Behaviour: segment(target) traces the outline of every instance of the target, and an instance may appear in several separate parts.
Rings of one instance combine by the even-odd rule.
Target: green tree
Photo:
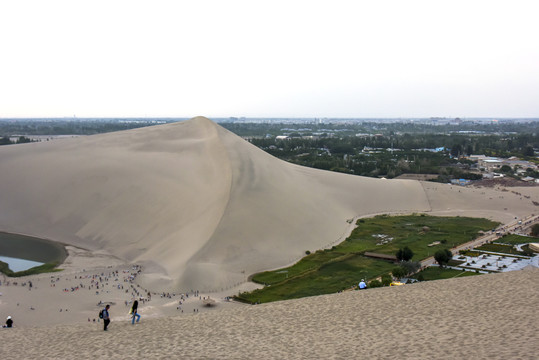
[[[437,263],[442,267],[448,263],[452,258],[453,255],[452,255],[451,251],[447,249],[442,249],[444,250],[439,250],[434,254],[434,258]]]
[[[389,286],[392,281],[392,279],[390,275],[389,274],[385,274],[381,276],[381,281],[384,286]]]
[[[31,139],[24,136],[20,136],[17,141],[17,144],[28,143],[32,142],[32,140]]]
[[[534,151],[533,147],[528,145],[529,146],[524,147],[523,151],[523,155],[526,157],[533,157],[534,155]]]
[[[399,261],[407,261],[411,260],[414,254],[412,250],[406,246],[405,247],[400,249],[396,252],[396,256]]]
[[[461,155],[463,151],[462,146],[459,144],[457,144],[453,146],[450,153],[451,153],[452,156],[457,157]]]
[[[412,274],[418,271],[421,267],[421,266],[420,262],[416,262],[406,261],[408,262],[403,262],[400,264],[403,269],[405,272],[405,276]]]
[[[401,278],[407,275],[406,270],[402,267],[400,266],[393,269],[392,272],[393,277],[401,279],[399,278]]]
[[[369,282],[368,287],[368,288],[372,288],[381,287],[383,286],[382,282],[381,282],[378,280],[373,280]]]
[[[539,236],[539,224],[536,224],[532,226],[531,231],[531,235],[537,237]]]
[[[7,145],[12,144],[12,143],[9,137],[7,136],[5,136],[0,139],[0,145]]]
[[[511,167],[507,165],[503,165],[500,169],[501,172],[508,173],[512,172],[512,171]]]

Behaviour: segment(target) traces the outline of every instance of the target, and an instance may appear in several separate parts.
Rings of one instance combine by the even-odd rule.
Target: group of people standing
[[[129,316],[130,314],[132,319],[131,323],[134,324],[135,322],[135,317],[137,323],[139,322],[141,317],[138,313],[138,301],[134,300],[133,304],[129,312]],[[110,315],[109,313],[110,305],[107,304],[105,308],[102,311],[102,317],[104,324],[104,331],[107,331],[107,327],[109,326],[110,322]]]

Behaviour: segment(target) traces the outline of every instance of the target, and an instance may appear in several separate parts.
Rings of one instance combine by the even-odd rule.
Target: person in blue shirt
[[[359,286],[359,289],[362,290],[367,288],[367,286],[364,280],[365,279],[362,279],[358,286]]]

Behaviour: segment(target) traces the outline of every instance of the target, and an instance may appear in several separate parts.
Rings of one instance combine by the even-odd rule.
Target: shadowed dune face
[[[201,120],[173,124],[169,126],[142,129],[26,146],[8,146],[0,148],[0,170],[2,174],[0,206],[0,228],[7,231],[25,233],[57,240],[91,249],[104,249],[121,258],[133,261],[152,261],[154,266],[170,274],[178,273],[182,265],[193,256],[211,235],[221,218],[229,197],[231,172],[226,152],[218,136],[215,125],[207,120]]]
[[[434,187],[425,189],[421,182],[406,180],[382,180],[341,174],[296,166],[276,159],[207,119],[200,117],[185,122],[52,142],[0,147],[0,230],[47,238],[95,250],[104,250],[124,260],[142,263],[146,266],[145,275],[141,277],[142,284],[151,289],[183,289],[221,290],[246,280],[247,276],[255,272],[288,264],[302,256],[306,250],[315,250],[341,240],[350,227],[348,220],[361,215],[402,211],[408,212],[446,209],[445,197],[435,197],[441,191]],[[474,208],[467,201],[471,193],[446,195],[450,198],[460,198],[459,208]],[[487,201],[481,206],[486,209],[493,204]]]
[[[357,177],[302,167],[284,162],[271,156],[224,129],[219,128],[219,135],[228,153],[233,175],[229,201],[222,219],[212,236],[201,250],[188,264],[188,270],[181,279],[183,283],[195,286],[212,279],[211,289],[219,290],[226,287],[230,280],[234,283],[244,281],[247,275],[266,269],[278,267],[295,261],[308,250],[315,250],[329,245],[340,239],[350,225],[345,221],[361,214],[401,210],[425,211],[429,210],[425,194],[419,182],[401,181],[389,181]],[[217,273],[216,266],[221,270]]]

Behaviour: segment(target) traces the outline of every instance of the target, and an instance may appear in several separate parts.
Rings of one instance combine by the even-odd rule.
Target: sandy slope
[[[3,329],[0,356],[18,358],[93,359],[97,357],[132,359],[144,357],[162,358],[213,359],[343,359],[356,358],[379,359],[535,359],[539,350],[539,343],[535,340],[539,325],[537,286],[539,279],[539,268],[506,273],[428,282],[412,285],[349,292],[253,306],[245,306],[221,311],[201,313],[191,316],[144,320],[138,325],[113,320],[108,332],[103,331],[100,324],[58,325],[48,327]],[[111,313],[117,312],[119,307],[112,307]]]
[[[537,211],[531,200],[539,201],[537,188],[526,189],[530,198],[491,189],[467,189],[407,180],[384,180],[347,175],[296,166],[276,159],[207,119],[200,117],[185,122],[93,136],[0,148],[0,230],[33,235],[108,253],[125,261],[144,264],[146,273],[139,280],[143,286],[156,290],[225,290],[245,281],[247,276],[255,272],[288,264],[300,258],[306,250],[315,250],[338,242],[351,227],[347,220],[376,213],[415,212],[485,216],[505,221]]]

